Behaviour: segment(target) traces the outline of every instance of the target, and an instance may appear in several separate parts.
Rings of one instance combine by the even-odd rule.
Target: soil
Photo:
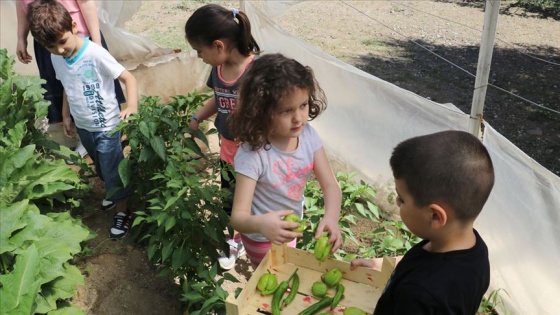
[[[477,3],[458,1],[307,1],[296,5],[275,20],[289,32],[346,62],[394,84],[440,103],[452,103],[465,112],[470,113],[474,78],[443,61],[420,46],[426,48],[475,75],[484,14]],[[172,279],[157,277],[158,270],[148,262],[144,249],[125,240],[112,242],[108,238],[113,212],[104,213],[97,210],[103,196],[101,182],[93,178],[94,190],[86,199],[86,206],[78,211],[85,224],[98,233],[97,237],[88,242],[86,252],[76,260],[86,275],[86,282],[72,301],[91,314],[183,314],[179,300],[181,291]],[[552,19],[542,19],[515,8],[505,9],[512,2],[505,2],[503,11],[499,18],[496,46],[494,50],[490,83],[560,112],[560,78],[558,70],[560,58],[560,22]],[[548,112],[490,86],[486,95],[485,119],[502,134],[535,160],[555,174],[560,175],[560,114]],[[192,11],[208,1],[171,1],[144,1],[139,11],[125,26],[128,31],[147,37],[167,47],[186,49],[183,32],[184,23]],[[237,286],[243,286],[253,271],[246,259],[242,258],[231,273],[241,280],[240,284],[226,284],[226,289],[232,294]],[[358,236],[373,229],[371,223],[362,220],[353,232]],[[238,2],[221,2],[227,7],[239,6]]]

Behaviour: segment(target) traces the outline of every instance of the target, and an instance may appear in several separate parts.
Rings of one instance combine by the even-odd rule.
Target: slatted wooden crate
[[[226,301],[227,315],[271,314],[271,307],[272,295],[262,296],[256,288],[260,276],[268,271],[278,276],[278,282],[288,279],[297,267],[300,280],[298,294],[292,303],[282,310],[282,314],[297,314],[319,300],[312,296],[311,289],[313,282],[319,281],[322,274],[329,269],[336,268],[342,271],[343,275],[341,282],[345,287],[345,296],[338,306],[332,313],[341,315],[345,307],[353,306],[358,307],[371,314],[394,267],[394,260],[388,258],[384,259],[382,271],[378,271],[368,268],[360,267],[350,272],[350,263],[329,258],[323,262],[316,260],[312,253],[283,245],[279,246],[274,245],[255,271],[237,298],[230,294]],[[334,296],[335,291],[332,287],[326,295]]]

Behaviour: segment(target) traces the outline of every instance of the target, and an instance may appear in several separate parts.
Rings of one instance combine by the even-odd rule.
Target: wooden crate
[[[226,301],[227,315],[269,314],[271,307],[272,295],[262,296],[256,288],[260,276],[268,270],[277,276],[279,283],[289,278],[289,277],[297,267],[300,280],[298,294],[292,303],[282,310],[282,314],[297,314],[319,300],[312,296],[311,289],[313,282],[319,281],[322,274],[327,270],[335,267],[342,271],[343,275],[341,282],[345,287],[345,296],[338,306],[332,313],[341,315],[345,307],[352,306],[358,307],[371,314],[394,267],[394,260],[390,258],[384,259],[382,272],[368,268],[360,267],[350,272],[350,263],[329,258],[323,262],[316,260],[313,254],[309,252],[289,247],[285,245],[279,246],[273,245],[271,249],[253,274],[237,298],[230,294]],[[332,297],[336,291],[332,287],[327,294]]]

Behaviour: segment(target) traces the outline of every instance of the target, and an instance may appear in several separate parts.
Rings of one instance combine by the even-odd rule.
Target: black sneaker
[[[118,212],[114,217],[114,222],[112,227],[110,230],[110,237],[114,239],[119,239],[124,237],[127,235],[129,228],[131,219],[130,215],[126,214],[122,212]]]
[[[101,203],[101,211],[108,211],[114,208],[115,206],[115,202],[109,200],[103,199]]]

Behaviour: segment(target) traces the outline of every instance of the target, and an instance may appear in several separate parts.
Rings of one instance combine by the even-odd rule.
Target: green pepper
[[[298,269],[297,267],[294,272],[292,274],[286,281],[282,281],[274,293],[273,298],[271,303],[272,305],[271,307],[273,315],[280,315],[281,311],[281,308],[280,303],[284,294],[287,290],[289,286],[289,284],[292,279],[292,278],[297,277],[297,273]]]
[[[282,281],[274,293],[273,298],[271,303],[272,305],[271,310],[272,308],[272,314],[275,315],[280,315],[281,311],[280,304],[280,302],[284,294],[288,288],[289,286],[289,281]]]
[[[322,281],[330,287],[334,287],[338,285],[338,284],[341,280],[343,276],[341,271],[337,268],[333,268],[328,271],[324,274],[321,276]]]
[[[299,278],[298,274],[294,272],[292,284],[290,290],[290,292],[287,297],[283,300],[282,305],[284,307],[285,307],[291,303],[297,294],[298,293],[299,283]]]
[[[271,274],[269,270],[268,273],[263,274],[259,279],[257,286],[257,288],[261,293],[263,295],[268,295],[274,293],[274,292],[278,286],[278,281],[276,275],[272,274]]]
[[[336,290],[335,296],[333,298],[330,309],[332,310],[335,309],[335,308],[343,297],[344,292],[345,288],[342,284],[338,284]]]
[[[325,283],[318,281],[313,283],[312,288],[311,290],[313,295],[320,298],[325,296],[327,294],[328,288]]]
[[[291,222],[296,222],[300,224],[299,226],[293,229],[291,229],[291,231],[300,233],[304,231],[306,226],[305,221],[305,220],[300,219],[296,214],[290,213],[284,217],[284,221]]]
[[[348,307],[344,310],[343,315],[366,315],[367,313],[361,309],[356,307],[351,307],[353,306],[349,307]]]
[[[330,238],[326,235],[323,235],[317,239],[315,246],[314,253],[315,258],[320,261],[324,261],[329,255],[332,249],[333,244],[328,244],[328,239]]]
[[[298,314],[299,315],[312,315],[316,313],[327,306],[332,303],[332,298],[328,297],[323,297],[321,300],[314,304],[310,306]]]

